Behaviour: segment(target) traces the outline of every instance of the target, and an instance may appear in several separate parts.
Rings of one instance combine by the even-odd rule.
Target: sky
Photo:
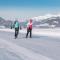
[[[12,20],[16,18],[30,18],[42,15],[49,14],[59,14],[60,12],[60,0],[0,0],[0,17],[3,17],[8,20],[8,19],[12,19]]]

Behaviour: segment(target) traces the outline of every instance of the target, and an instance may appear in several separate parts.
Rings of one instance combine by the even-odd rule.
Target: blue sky
[[[3,7],[1,6],[5,7],[3,6],[7,7],[9,6],[12,7],[10,6],[17,7],[60,7],[60,0],[0,0],[0,6]]]
[[[10,17],[18,17],[16,18],[20,17],[23,18],[27,16],[32,17],[46,14],[50,13],[55,14],[60,13],[60,0],[0,0],[0,16],[4,16],[3,17],[5,16],[7,18],[8,17],[12,18]]]

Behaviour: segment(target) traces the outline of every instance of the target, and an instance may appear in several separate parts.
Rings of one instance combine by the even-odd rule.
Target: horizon
[[[55,17],[60,17],[60,14],[46,14],[44,15],[36,16],[32,18],[25,18],[27,17],[23,18],[15,18],[13,20],[14,21],[17,19],[19,21],[23,22],[25,19],[25,21],[30,19],[37,20],[37,19],[40,20],[38,19],[42,20]],[[3,17],[1,17],[2,19],[6,20],[8,20]],[[12,19],[7,19],[10,21],[11,20],[12,21]]]
[[[9,19],[14,20],[15,18],[22,19],[31,18],[39,16],[42,16],[48,14],[56,14],[54,15],[59,14],[60,14],[60,0],[44,0],[46,1],[42,0],[0,0],[0,17],[2,17],[6,19],[7,20],[11,20]]]

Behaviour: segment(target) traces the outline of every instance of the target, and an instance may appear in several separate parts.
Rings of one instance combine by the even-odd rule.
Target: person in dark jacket
[[[18,36],[19,30],[19,22],[17,21],[16,20],[14,24],[15,30],[15,40]]]
[[[27,25],[27,30],[26,39],[28,37],[29,31],[30,33],[30,39],[32,36],[32,20],[31,18]]]

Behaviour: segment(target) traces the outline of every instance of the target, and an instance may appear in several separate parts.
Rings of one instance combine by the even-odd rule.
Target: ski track
[[[52,59],[47,57],[36,53],[25,48],[17,45],[17,44],[10,42],[7,41],[3,39],[0,39],[0,48],[6,48],[7,50],[12,52],[19,56],[24,60],[54,60]]]

